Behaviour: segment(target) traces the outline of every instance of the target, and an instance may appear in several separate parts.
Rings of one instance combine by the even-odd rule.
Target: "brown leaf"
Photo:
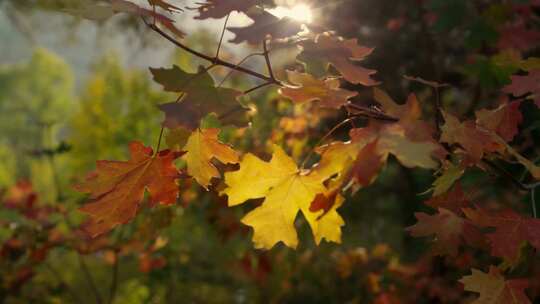
[[[503,104],[494,110],[483,109],[476,112],[477,124],[500,135],[507,142],[511,141],[519,131],[519,126],[523,120],[523,117],[519,109],[521,102],[519,101],[515,101]]]
[[[169,69],[163,68],[151,68],[150,70],[153,75],[155,81],[163,86],[166,91],[173,92],[183,93],[182,99],[178,102],[174,102],[163,104],[159,106],[160,110],[164,112],[166,116],[162,125],[170,129],[184,127],[194,131],[200,124],[200,120],[208,114],[213,113],[219,116],[227,113],[233,109],[239,108],[240,112],[220,119],[223,124],[233,124],[239,126],[245,126],[246,122],[244,113],[245,109],[240,105],[237,99],[241,94],[241,92],[227,88],[216,88],[213,79],[206,69],[201,68],[198,73],[189,73],[184,71],[176,65]]]
[[[457,256],[459,247],[467,240],[466,233],[475,233],[474,229],[468,221],[458,216],[453,212],[443,208],[439,208],[438,213],[434,215],[430,215],[423,213],[415,213],[415,217],[419,220],[416,224],[406,229],[412,234],[410,235],[417,237],[422,237],[434,235],[434,243],[433,250],[435,254]]]
[[[435,209],[442,208],[449,210],[459,215],[463,214],[462,209],[470,206],[470,202],[463,191],[460,183],[458,181],[452,190],[438,196],[433,197],[423,203]]]
[[[489,274],[472,268],[472,274],[468,276],[465,276],[459,281],[464,284],[465,291],[471,291],[480,294],[479,298],[470,304],[529,304],[531,303],[524,291],[528,286],[528,281],[525,279],[518,279],[506,280],[500,273],[499,269],[493,266],[490,266]]]
[[[531,71],[525,76],[521,76],[517,75],[511,76],[512,83],[503,88],[504,92],[511,94],[516,97],[522,96],[528,93],[532,93],[535,104],[540,108],[540,69]]]
[[[441,137],[441,141],[450,144],[459,144],[474,161],[479,162],[486,153],[496,152],[502,148],[492,137],[490,133],[477,127],[476,122],[469,120],[461,123],[456,117],[443,111],[445,122],[441,129],[442,132]]]
[[[373,49],[358,45],[357,39],[344,40],[340,37],[332,36],[326,34],[317,35],[313,41],[309,40],[301,43],[302,51],[298,58],[304,62],[311,60],[324,61],[326,65],[331,64],[341,73],[346,80],[354,84],[361,84],[367,86],[377,85],[379,83],[372,79],[371,75],[375,74],[376,70],[367,69],[353,63],[356,61],[362,61],[366,57],[372,53]]]

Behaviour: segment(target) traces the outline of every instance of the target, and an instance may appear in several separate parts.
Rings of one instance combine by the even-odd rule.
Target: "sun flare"
[[[270,10],[270,13],[280,18],[284,17],[288,17],[304,23],[311,23],[313,19],[313,14],[311,9],[308,5],[304,4],[298,4],[291,7],[279,6]]]

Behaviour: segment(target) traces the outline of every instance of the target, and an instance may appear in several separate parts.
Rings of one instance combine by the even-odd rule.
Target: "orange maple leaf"
[[[87,177],[86,181],[75,186],[78,191],[90,193],[90,202],[79,209],[90,216],[89,221],[85,224],[84,229],[90,236],[95,237],[109,231],[118,225],[127,223],[135,216],[144,197],[145,189],[149,192],[149,201],[152,206],[158,203],[167,205],[174,204],[178,195],[179,190],[175,181],[178,177],[178,172],[172,161],[181,155],[178,153],[165,150],[154,155],[152,148],[146,147],[141,142],[132,142],[129,146],[131,156],[129,161],[97,161],[97,169],[94,173]]]
[[[480,297],[471,304],[530,304],[531,302],[523,290],[528,287],[528,283],[526,279],[518,279],[506,280],[500,273],[499,269],[491,265],[490,267],[489,273],[485,273],[476,269],[472,269],[472,274],[468,276],[464,276],[460,281],[464,286],[464,290],[475,292],[480,294]]]

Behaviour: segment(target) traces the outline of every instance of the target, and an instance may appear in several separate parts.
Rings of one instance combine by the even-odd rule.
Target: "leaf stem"
[[[310,151],[306,156],[301,163],[300,168],[304,168],[304,167],[306,163],[314,153],[316,147],[320,146],[326,139],[342,126],[349,122],[350,121],[356,118],[358,118],[357,116],[353,116],[346,119],[342,121],[327,132],[317,143]]]

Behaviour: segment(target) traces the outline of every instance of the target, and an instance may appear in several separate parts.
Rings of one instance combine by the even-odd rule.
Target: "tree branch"
[[[91,290],[95,297],[96,301],[96,303],[100,304],[104,302],[103,301],[98,289],[87,267],[81,254],[78,254],[78,258],[81,270],[82,270],[85,277],[89,285]]]
[[[149,23],[143,18],[142,18],[146,25],[151,29],[178,47],[193,55],[217,65],[223,66],[232,69],[252,76],[277,85],[282,85],[279,81],[268,76],[261,74],[257,72],[237,65],[223,60],[218,58],[214,58],[199,52],[183,44],[175,39],[155,25]]]

